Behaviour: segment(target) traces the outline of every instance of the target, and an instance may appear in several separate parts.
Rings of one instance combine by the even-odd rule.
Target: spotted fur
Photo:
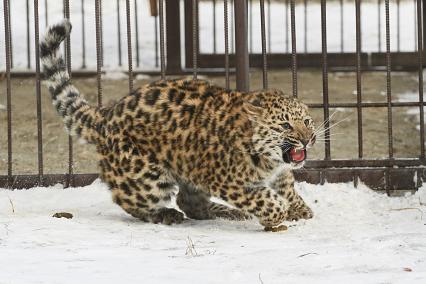
[[[291,169],[302,164],[287,160],[290,149],[304,149],[314,143],[314,126],[306,106],[296,99],[287,97],[279,89],[245,93],[227,90],[203,80],[161,80],[141,87],[111,106],[99,108],[89,106],[69,79],[63,60],[57,53],[60,42],[72,31],[69,22],[65,21],[50,28],[41,46],[43,65],[54,106],[62,117],[69,132],[94,144],[99,154],[100,176],[109,186],[115,202],[131,215],[144,221],[169,224],[181,222],[184,218],[183,213],[168,207],[172,194],[178,189],[177,204],[187,217],[197,219],[212,219],[218,217],[234,219],[244,219],[255,215],[263,226],[275,226],[286,220],[312,217],[312,212],[294,189],[294,179]],[[234,208],[224,206],[210,201],[211,196],[222,199]]]

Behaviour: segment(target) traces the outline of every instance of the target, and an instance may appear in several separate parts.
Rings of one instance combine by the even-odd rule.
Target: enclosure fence
[[[324,159],[308,160],[304,169],[296,170],[296,178],[312,183],[337,182],[353,182],[356,186],[360,180],[374,189],[387,191],[419,188],[426,176],[425,165],[423,74],[424,60],[423,56],[425,31],[423,19],[426,14],[423,0],[408,1],[413,7],[412,27],[413,43],[401,40],[400,0],[350,1],[337,0],[340,13],[333,15],[332,20],[339,19],[340,26],[338,50],[329,51],[327,1],[321,0],[313,5],[320,5],[320,51],[310,50],[308,37],[309,5],[307,0],[300,1],[290,0],[280,1],[285,9],[285,25],[283,36],[284,50],[272,51],[275,37],[272,33],[271,17],[273,1],[231,0],[200,1],[196,0],[151,0],[151,15],[155,15],[154,28],[154,65],[147,69],[140,68],[142,58],[139,31],[139,20],[140,0],[116,0],[117,22],[117,66],[123,65],[123,58],[120,12],[124,2],[126,29],[128,88],[132,91],[134,76],[140,73],[159,75],[163,80],[171,75],[191,74],[195,80],[199,74],[224,74],[226,87],[230,88],[230,76],[236,75],[236,88],[241,91],[249,91],[250,67],[261,67],[263,88],[268,89],[268,68],[291,68],[292,77],[292,95],[298,97],[298,69],[306,67],[322,68],[322,103],[308,104],[311,108],[323,110],[325,133]],[[34,54],[35,69],[31,66],[29,0],[26,0],[27,52],[27,70],[13,70],[14,57],[12,36],[10,0],[3,0],[3,17],[5,33],[5,62],[7,125],[7,175],[0,176],[0,188],[27,188],[36,185],[46,186],[61,182],[68,186],[79,186],[89,184],[96,178],[97,174],[73,174],[73,141],[68,137],[68,174],[45,174],[43,165],[42,122],[39,51],[39,1],[33,0]],[[11,77],[34,76],[36,83],[35,87],[37,116],[38,170],[37,175],[14,175],[13,170],[11,86]],[[96,73],[87,69],[88,61],[86,41],[87,17],[84,0],[77,1],[63,0],[63,17],[70,19],[70,5],[79,2],[81,9],[81,64],[79,68],[72,68],[71,39],[67,39],[65,45],[65,56],[68,72],[74,76],[97,75],[97,99],[99,108],[103,105],[102,75],[105,70],[105,43],[102,0],[95,1]],[[334,159],[331,154],[330,108],[356,109],[358,154],[358,159]],[[400,107],[415,107],[419,109],[420,119],[418,158],[395,158],[393,148],[393,122],[392,109]],[[388,157],[380,159],[364,159],[363,112],[366,108],[387,110]],[[330,70],[356,71],[356,103],[329,103],[328,75]],[[392,100],[392,70],[418,70],[418,100],[406,102],[396,102]],[[363,102],[362,73],[365,69],[386,71],[386,102]],[[368,51],[362,50],[362,5],[377,5],[377,50],[373,49],[370,39]],[[355,51],[345,46],[344,36],[347,29],[343,10],[348,7],[355,8]],[[212,5],[212,31],[200,30],[200,4],[206,5]],[[397,41],[393,51],[391,45],[391,24],[396,22]],[[254,24],[260,24],[260,51],[255,48],[256,37],[253,28]],[[217,6],[223,6],[223,19],[219,19]],[[396,7],[396,17],[390,13],[391,4]],[[206,31],[209,35],[209,47],[204,43]],[[260,15],[260,21],[256,22],[254,15],[256,10]],[[47,27],[49,19],[46,11],[44,21]],[[49,1],[45,0],[43,4],[47,12]],[[381,42],[383,29],[386,42]],[[223,23],[222,30],[218,29],[218,22]],[[302,30],[298,25],[303,22]],[[136,63],[136,71],[132,63]],[[302,32],[302,38],[297,35]]]

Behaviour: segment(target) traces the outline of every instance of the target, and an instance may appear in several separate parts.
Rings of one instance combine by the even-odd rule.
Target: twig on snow
[[[304,257],[308,255],[318,255],[318,253],[310,252],[312,253],[306,253],[298,256],[298,258],[300,258]]]
[[[13,202],[9,196],[8,197],[9,201],[11,205],[12,211],[12,213],[15,213],[15,210]]]
[[[261,284],[265,284],[264,283],[261,277],[261,275],[259,272],[258,277]]]
[[[195,256],[199,255],[198,254],[193,243],[192,239],[188,236],[187,239],[187,247],[185,255]]]

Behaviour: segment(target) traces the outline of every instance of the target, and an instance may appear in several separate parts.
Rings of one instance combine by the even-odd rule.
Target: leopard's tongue
[[[296,162],[303,161],[305,158],[305,151],[303,150],[297,150],[294,148],[292,148],[290,152],[291,157],[293,161],[298,161]]]

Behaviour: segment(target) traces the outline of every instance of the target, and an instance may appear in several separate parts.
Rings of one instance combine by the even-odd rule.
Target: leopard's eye
[[[310,122],[310,119],[305,119],[304,122],[305,126],[309,126]]]
[[[286,122],[281,125],[284,130],[287,130],[292,129],[291,125],[287,122]]]

